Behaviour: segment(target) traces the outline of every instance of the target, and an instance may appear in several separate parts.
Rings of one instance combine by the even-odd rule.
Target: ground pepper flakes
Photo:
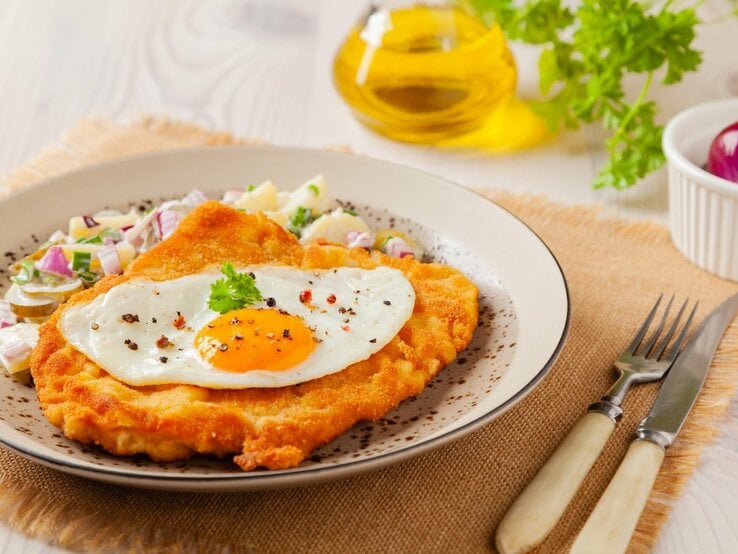
[[[165,348],[171,346],[171,342],[169,340],[166,336],[163,335],[158,338],[156,342],[156,346],[159,348]]]

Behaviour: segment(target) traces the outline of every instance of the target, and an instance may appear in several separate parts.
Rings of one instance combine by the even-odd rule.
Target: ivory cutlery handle
[[[665,455],[664,448],[647,440],[636,440],[630,446],[616,473],[574,543],[571,554],[588,554],[595,551],[601,554],[619,554],[625,552],[650,493]]]
[[[542,543],[558,521],[601,452],[614,429],[616,423],[607,416],[598,412],[588,412],[583,416],[510,508],[496,530],[496,547],[503,554],[514,554],[527,552]]]

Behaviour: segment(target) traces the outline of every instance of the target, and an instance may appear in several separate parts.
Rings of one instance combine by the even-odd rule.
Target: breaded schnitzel
[[[172,236],[135,260],[123,275],[105,277],[93,287],[75,295],[41,326],[39,341],[31,361],[31,370],[44,414],[72,440],[97,444],[119,456],[144,452],[157,461],[179,460],[200,452],[220,456],[236,454],[234,461],[245,471],[260,467],[279,469],[296,466],[313,451],[362,420],[377,420],[406,398],[419,394],[429,380],[469,344],[478,319],[477,289],[464,275],[449,266],[421,263],[410,257],[395,259],[378,252],[327,244],[316,244],[303,248],[291,234],[261,214],[247,215],[214,201],[197,206],[182,222]],[[336,373],[296,385],[267,389],[218,390],[189,385],[130,386],[114,378],[68,343],[59,329],[60,316],[71,306],[87,302],[134,277],[163,282],[218,266],[227,261],[242,264],[281,264],[307,268],[359,267],[367,270],[386,265],[402,271],[416,291],[414,313],[391,342],[367,359]]]

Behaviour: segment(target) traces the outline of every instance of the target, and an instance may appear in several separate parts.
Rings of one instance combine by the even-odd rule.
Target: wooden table
[[[27,160],[86,115],[97,114],[124,120],[147,114],[163,115],[283,145],[317,147],[345,144],[360,154],[392,160],[444,176],[470,187],[497,187],[519,192],[542,194],[563,203],[602,203],[607,210],[628,217],[666,219],[665,173],[659,172],[626,192],[595,191],[589,186],[604,157],[601,147],[603,135],[594,127],[566,135],[533,149],[504,154],[431,149],[392,142],[369,132],[355,121],[332,87],[331,62],[339,44],[368,2],[337,0],[219,0],[215,1],[147,0],[5,0],[0,6],[0,155],[0,176]],[[719,440],[705,451],[701,463],[675,507],[656,550],[663,553],[738,552],[738,402],[734,401]],[[738,17],[701,27],[698,45],[706,56],[699,73],[689,75],[682,85],[655,91],[667,117],[687,106],[718,97],[738,94],[738,61],[735,55]],[[536,90],[536,52],[528,47],[514,47],[520,73],[519,94],[533,96]],[[0,526],[0,553],[59,551]],[[726,0],[709,0],[699,11],[709,21],[730,8]]]

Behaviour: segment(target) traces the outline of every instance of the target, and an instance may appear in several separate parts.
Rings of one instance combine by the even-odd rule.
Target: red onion
[[[72,278],[74,275],[65,256],[61,247],[57,246],[51,246],[40,260],[36,264],[36,268],[47,273],[58,275],[63,277]]]
[[[347,246],[351,248],[354,247],[371,248],[375,242],[375,238],[369,233],[356,231],[349,231],[346,236],[345,241]]]
[[[2,353],[4,357],[8,360],[16,360],[21,359],[27,356],[33,350],[32,346],[25,342],[14,342],[2,348]]]
[[[203,192],[198,189],[194,189],[183,198],[182,197],[181,203],[189,206],[194,207],[203,203],[209,199]]]
[[[223,194],[222,202],[227,203],[233,203],[240,199],[243,195],[243,191],[238,189],[229,189]]]
[[[715,138],[711,144],[708,156],[707,169],[710,173],[727,180],[738,183],[738,121],[722,130]]]
[[[406,256],[415,254],[413,250],[403,239],[396,237],[391,237],[386,243],[384,249],[385,249],[385,253],[391,257],[402,258]]]
[[[17,322],[17,317],[12,311],[10,307],[10,303],[6,300],[0,298],[0,328],[9,327],[15,325]]]
[[[97,255],[105,275],[115,275],[120,274],[122,270],[117,250],[113,244],[102,248],[97,253]]]
[[[165,210],[160,212],[159,212],[156,218],[156,228],[159,235],[162,240],[165,239],[173,233],[179,223],[180,217],[174,210]]]
[[[82,216],[82,217],[85,224],[87,228],[90,228],[98,226],[99,224],[93,217],[85,215]]]
[[[154,220],[157,216],[159,212],[155,209],[147,214],[134,226],[124,231],[124,240],[137,247],[139,247],[143,244],[144,240],[143,236],[147,228]]]

